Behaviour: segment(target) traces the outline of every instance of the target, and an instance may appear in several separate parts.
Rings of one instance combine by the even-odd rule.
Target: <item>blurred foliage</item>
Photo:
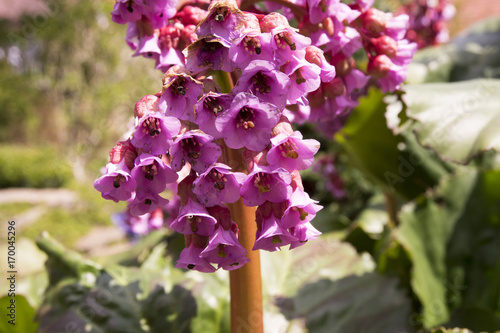
[[[126,26],[112,24],[109,14],[113,4],[107,1],[77,1],[61,0],[48,6],[47,11],[33,17],[25,16],[16,24],[0,23],[0,45],[6,53],[17,50],[19,54],[18,60],[11,64],[7,62],[8,56],[0,60],[0,142],[11,142],[40,145],[44,141],[61,150],[67,157],[77,178],[93,177],[107,157],[107,152],[125,130],[134,104],[145,94],[156,93],[161,87],[161,73],[153,69],[153,64],[142,57],[131,59],[132,50],[128,50],[123,38]],[[100,162],[88,164],[96,159]]]
[[[36,188],[61,187],[69,184],[73,177],[70,166],[64,158],[53,149],[46,147],[39,148],[16,145],[5,145],[0,147],[0,188],[13,187],[31,187]]]
[[[500,53],[500,20],[497,18],[492,18],[479,22],[455,37],[449,44],[428,48],[417,53],[410,65],[407,82],[412,83],[435,82],[452,82],[482,78],[500,78],[500,59],[498,56]]]
[[[48,210],[40,219],[40,221],[23,230],[22,235],[30,239],[34,240],[45,230],[49,230],[55,238],[66,246],[74,246],[77,240],[96,226],[111,225],[112,223],[110,217],[120,207],[113,203],[102,199],[101,194],[90,187],[73,183],[68,187],[77,193],[79,198],[75,203],[68,207],[59,207]]]

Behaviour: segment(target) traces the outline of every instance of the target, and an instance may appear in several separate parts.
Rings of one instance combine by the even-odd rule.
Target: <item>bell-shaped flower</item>
[[[126,159],[124,157],[118,164],[108,163],[106,167],[106,173],[94,182],[94,188],[99,191],[104,199],[112,200],[116,202],[129,200],[133,197],[136,186],[136,180],[130,175],[130,170],[125,163]]]
[[[136,196],[135,196],[134,200],[129,203],[128,208],[131,215],[138,216],[153,212],[155,210],[159,207],[163,207],[164,205],[168,204],[168,200],[160,196],[159,194],[146,191],[147,192],[137,192]]]
[[[184,249],[182,251],[175,267],[178,268],[183,268],[191,270],[196,270],[201,272],[210,273],[215,272],[217,269],[210,264],[206,259],[199,257],[204,248],[196,247],[193,241],[191,244]]]
[[[205,37],[198,40],[183,50],[186,61],[186,68],[194,73],[200,73],[209,69],[220,70],[230,72],[234,69],[235,66],[233,62],[229,60],[229,56],[228,55],[230,43],[220,38],[214,37]]]
[[[271,129],[275,126],[279,119],[279,112],[274,105],[263,102],[253,95],[242,92],[235,96],[228,111],[216,119],[215,127],[223,135],[226,145],[231,148],[236,149],[244,147],[254,151],[260,151],[266,147],[269,143],[271,138]]]
[[[307,241],[315,239],[322,233],[315,229],[310,222],[302,224],[298,225],[289,229],[290,235],[297,239],[295,241],[291,242],[290,246],[290,250],[302,245],[304,245]]]
[[[180,171],[187,161],[191,165],[192,169],[199,173],[205,172],[209,166],[216,162],[221,153],[221,149],[210,135],[208,135],[198,130],[193,130],[184,133],[176,138],[171,149],[172,163],[172,168],[176,171]]]
[[[291,176],[289,172],[282,168],[274,168],[267,166],[256,166],[243,183],[240,189],[240,194],[243,200],[243,203],[248,206],[257,206],[262,204],[266,201],[277,203],[284,201],[290,198],[292,194],[292,189],[290,185],[291,181]]]
[[[320,75],[321,71],[320,67],[315,64],[305,61],[292,60],[285,64],[283,68],[284,73],[288,75],[290,79],[290,86],[288,94],[288,104],[294,104],[304,98],[307,93],[317,90],[321,83]]]
[[[209,214],[204,206],[189,197],[186,205],[182,206],[180,209],[178,217],[171,223],[170,228],[178,232],[186,235],[197,234],[203,236],[210,236],[214,233],[217,220]]]
[[[272,37],[270,33],[260,33],[260,31],[251,31],[234,40],[229,49],[229,58],[235,63],[238,68],[243,69],[248,66],[249,63],[254,60],[260,60],[272,62],[274,59],[274,55],[271,46],[271,39]]]
[[[166,117],[160,112],[145,114],[140,120],[139,123],[134,132],[131,142],[136,148],[141,148],[145,151],[153,155],[157,155],[166,154],[170,147],[173,141],[173,137],[177,135],[179,132],[181,125],[178,119],[173,117]]]
[[[200,254],[201,257],[212,263],[217,263],[218,268],[222,268],[225,270],[233,270],[241,267],[250,261],[246,256],[247,252],[245,248],[239,243],[235,234],[231,229],[226,230],[219,225],[214,234],[210,237],[208,245]]]
[[[131,173],[137,184],[137,193],[144,193],[148,192],[153,193],[160,193],[165,190],[167,183],[171,183],[176,181],[178,177],[177,173],[175,172],[159,158],[150,154],[144,153],[136,158],[135,162],[135,166]]]
[[[240,185],[247,176],[245,174],[237,172],[233,173],[230,167],[224,164],[216,163],[211,166],[194,181],[193,193],[195,193],[199,201],[206,207],[214,206],[222,202],[229,203],[235,203],[240,197],[240,192],[239,194]]]
[[[217,36],[229,43],[236,37],[237,37],[241,27],[243,25],[244,15],[242,11],[238,7],[238,5],[235,0],[222,0],[217,1],[212,1],[209,6],[207,15],[200,23],[197,28],[196,32],[199,37]]]
[[[203,84],[187,73],[185,69],[180,68],[177,66],[173,66],[166,74],[163,81],[163,87],[161,96],[159,102],[159,108],[164,112],[166,116],[172,116],[184,120],[192,121],[193,119],[194,107],[203,89]]]
[[[317,201],[311,199],[305,191],[299,187],[297,187],[289,200],[289,204],[285,211],[281,221],[282,226],[287,229],[309,222],[315,217],[317,212],[323,208],[319,205]]]
[[[218,131],[215,124],[218,117],[219,117],[229,110],[229,108],[234,97],[232,94],[222,94],[214,92],[208,92],[202,96],[195,106],[195,118],[194,122],[199,125],[199,129],[217,139],[218,138],[222,137],[222,133]]]
[[[254,60],[244,69],[242,74],[233,90],[233,93],[250,92],[264,101],[276,105],[280,110],[284,110],[287,101],[290,81],[287,75],[277,70],[274,64],[263,60]]]
[[[256,212],[256,219],[258,227],[256,234],[256,239],[253,250],[257,250],[260,249],[270,251],[279,251],[281,247],[290,244],[297,240],[292,236],[291,236],[287,230],[281,226],[280,219],[268,210],[264,208],[262,211],[260,206]],[[264,204],[269,206],[269,203]]]
[[[291,172],[294,170],[304,170],[310,167],[314,161],[314,156],[317,152],[319,150],[320,144],[317,140],[309,139],[304,140],[302,134],[298,131],[296,131],[292,134],[288,135],[285,133],[281,133],[271,139],[272,147],[268,152],[266,157],[268,162],[271,166],[279,166],[284,168]]]

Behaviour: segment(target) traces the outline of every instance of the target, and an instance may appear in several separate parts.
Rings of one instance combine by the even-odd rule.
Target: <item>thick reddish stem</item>
[[[261,279],[260,256],[259,251],[252,251],[256,235],[257,227],[255,220],[255,208],[244,205],[241,199],[235,203],[227,205],[231,212],[232,220],[238,224],[239,232],[239,242],[247,251],[247,256],[251,261],[239,269],[230,271],[231,324],[231,333],[263,333],[263,312]],[[240,151],[229,148],[222,142],[223,150],[223,157],[224,163],[230,166],[233,171],[247,173],[247,168]],[[213,73],[213,77],[220,86],[223,92],[230,92],[233,87],[233,82],[229,73],[220,71]]]

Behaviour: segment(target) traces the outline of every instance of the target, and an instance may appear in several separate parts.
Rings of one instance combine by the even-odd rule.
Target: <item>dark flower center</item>
[[[260,54],[261,52],[261,45],[259,39],[255,37],[245,37],[243,41],[243,44],[246,52],[247,52],[251,55],[255,53],[256,54]]]
[[[190,137],[192,138],[187,138],[182,140],[181,143],[182,148],[185,154],[186,155],[191,159],[198,159],[201,153],[200,152],[200,148],[201,148],[200,144],[195,140],[197,139]]]
[[[246,130],[250,128],[254,128],[255,127],[255,123],[253,122],[254,118],[254,109],[250,108],[249,108],[245,106],[245,107],[242,108],[238,114],[237,123],[237,128],[242,127]]]
[[[126,177],[120,174],[114,178],[113,185],[114,188],[119,188],[121,185],[121,183],[126,181]]]
[[[183,77],[179,76],[174,80],[170,86],[170,89],[173,94],[179,96],[177,95],[182,95],[182,96],[186,95],[186,90],[187,90],[185,86],[186,82],[186,79]]]
[[[161,123],[159,119],[154,117],[149,117],[142,123],[143,128],[144,126],[143,131],[150,133],[148,134],[153,137],[160,134],[161,132]]]
[[[153,180],[155,175],[157,175],[158,171],[156,164],[153,163],[153,164],[145,166],[142,166],[142,170],[144,173],[145,178],[151,181]]]
[[[204,107],[213,112],[214,115],[217,115],[218,113],[223,111],[223,107],[221,105],[217,104],[217,99],[211,96],[209,96],[205,98],[203,103]]]
[[[267,77],[260,72],[257,72],[251,79],[254,86],[257,92],[259,92],[263,94],[267,94],[271,91],[271,87],[268,83],[268,77]]]
[[[228,7],[219,7],[215,9],[214,14],[214,20],[217,22],[222,22],[226,19],[230,12]]]
[[[283,49],[287,48],[286,47],[286,45],[288,45],[292,51],[296,50],[296,46],[292,39],[290,35],[287,31],[283,31],[285,32],[281,32],[275,35],[275,39],[278,46],[279,47]]]
[[[215,188],[220,191],[223,190],[224,190],[227,179],[224,174],[223,174],[219,172],[215,169],[212,169],[209,175],[211,179],[214,183],[214,188]]]

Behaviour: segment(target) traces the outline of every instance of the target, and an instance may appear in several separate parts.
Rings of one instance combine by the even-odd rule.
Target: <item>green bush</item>
[[[29,147],[14,145],[4,145],[0,147],[0,188],[15,187],[32,187],[36,188],[53,187],[60,187],[68,183],[72,178],[72,173],[69,165],[62,156],[58,155],[54,150],[49,148]]]

